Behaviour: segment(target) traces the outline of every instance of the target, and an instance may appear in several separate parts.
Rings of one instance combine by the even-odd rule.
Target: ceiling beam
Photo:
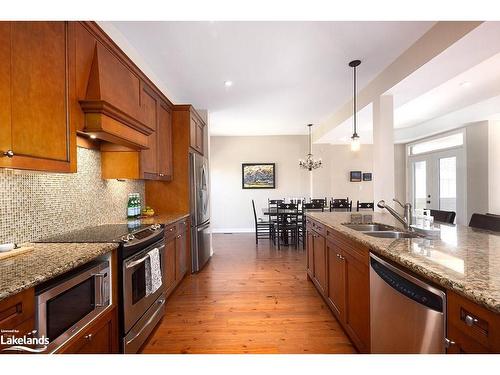
[[[357,100],[357,107],[358,111],[374,101],[373,100],[386,92],[402,80],[411,74],[438,55],[480,25],[483,22],[477,21],[442,21],[437,23],[376,77],[365,87],[358,93]],[[352,116],[353,101],[351,99],[330,116],[316,128],[313,137],[314,141],[318,141],[322,137]]]

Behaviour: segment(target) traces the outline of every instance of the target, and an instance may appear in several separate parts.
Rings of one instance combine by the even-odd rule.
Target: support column
[[[378,201],[385,200],[387,204],[393,205],[392,200],[395,196],[394,147],[394,116],[393,99],[392,95],[382,95],[373,102],[373,190],[375,206],[375,210],[381,210],[376,207]]]

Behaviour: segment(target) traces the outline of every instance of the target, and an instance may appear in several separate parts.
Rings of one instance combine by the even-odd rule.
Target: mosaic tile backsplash
[[[17,171],[0,169],[0,243],[14,242],[19,243],[28,242],[69,231],[86,227],[114,222],[126,218],[126,208],[129,192],[139,192],[144,203],[144,181],[135,181],[131,180],[123,181],[101,179],[101,167],[100,155],[99,151],[78,148],[77,161],[78,169],[77,173],[67,174],[34,172],[30,171]]]

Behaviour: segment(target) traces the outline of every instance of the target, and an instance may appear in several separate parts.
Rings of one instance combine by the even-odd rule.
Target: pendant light
[[[312,128],[313,124],[308,124],[309,132],[309,151],[306,157],[306,160],[299,160],[299,167],[312,171],[314,169],[316,169],[322,166],[322,161],[321,159],[315,160],[313,159],[312,148]]]
[[[351,151],[359,151],[360,147],[360,143],[359,136],[357,133],[357,124],[356,120],[357,112],[357,104],[356,81],[356,68],[361,64],[361,60],[354,60],[349,63],[349,66],[353,68],[353,133],[351,137]]]

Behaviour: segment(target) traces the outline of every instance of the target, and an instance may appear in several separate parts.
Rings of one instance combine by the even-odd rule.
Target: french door
[[[465,181],[464,158],[462,148],[455,148],[446,150],[419,155],[409,157],[409,172],[410,194],[411,202],[414,208],[419,208],[452,211],[456,212],[456,223],[463,224],[465,220]]]

